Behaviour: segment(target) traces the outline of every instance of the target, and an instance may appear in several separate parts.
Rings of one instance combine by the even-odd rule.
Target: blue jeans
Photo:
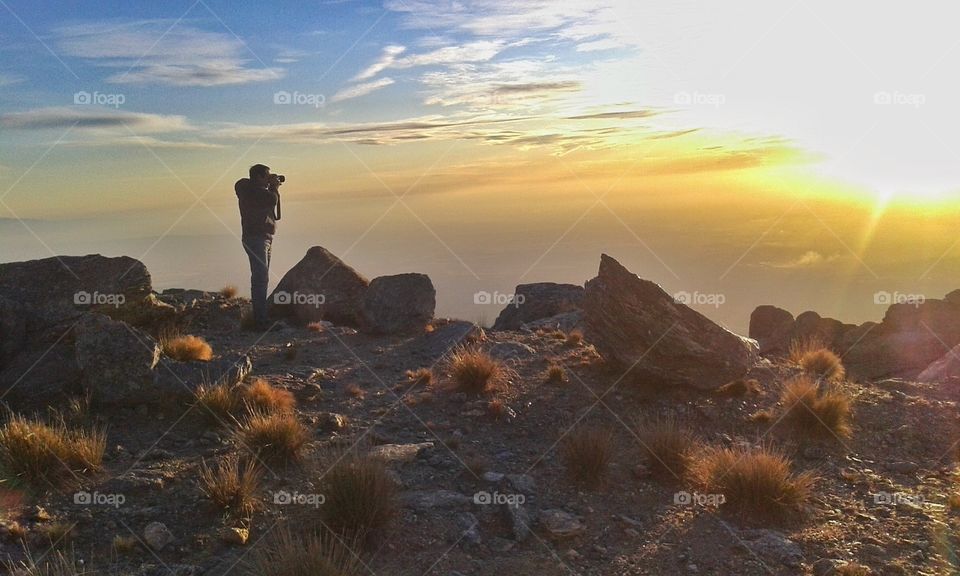
[[[244,236],[241,241],[249,258],[251,273],[251,298],[253,309],[254,321],[260,325],[268,323],[267,293],[269,278],[269,268],[272,244],[272,236]]]

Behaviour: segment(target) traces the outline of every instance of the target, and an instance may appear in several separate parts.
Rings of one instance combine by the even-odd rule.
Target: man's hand
[[[268,184],[271,189],[276,190],[283,184],[279,180],[278,175],[274,174],[270,174],[268,177]]]

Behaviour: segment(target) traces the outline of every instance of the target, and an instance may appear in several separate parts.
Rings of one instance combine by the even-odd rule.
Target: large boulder
[[[751,315],[749,326],[749,337],[758,341],[760,348],[760,352],[765,354],[773,350],[783,351],[795,322],[794,316],[786,310],[770,305],[763,305],[756,308]]]
[[[285,274],[269,298],[272,316],[288,318],[299,323],[327,320],[336,324],[358,327],[362,325],[361,301],[369,283],[367,279],[323,247],[315,246],[309,249],[303,259]]]
[[[655,283],[639,278],[605,253],[601,258],[598,276],[586,283],[582,306],[585,316],[587,338],[607,361],[637,380],[689,385],[701,389],[711,390],[746,374],[758,359],[758,346],[755,341],[735,334],[719,326],[698,312],[677,301]]]
[[[163,398],[161,391],[154,384],[154,369],[157,365],[161,354],[160,346],[152,337],[138,329],[100,314],[88,314],[77,324],[75,338],[76,360],[82,375],[82,385],[95,402],[109,404],[131,404],[155,402]]]
[[[425,274],[408,273],[396,275],[379,277],[372,280],[361,298],[361,309],[364,329],[371,332],[388,334],[422,332],[433,318],[436,300],[436,291],[429,277]]]
[[[577,310],[583,297],[584,288],[578,285],[543,282],[544,283],[521,284],[516,287],[514,295],[514,301],[506,306],[500,313],[493,326],[494,330],[520,330],[524,324]]]
[[[129,257],[107,257],[99,255],[60,256],[37,260],[0,264],[0,296],[29,307],[34,315],[39,326],[43,327],[74,319],[91,310],[118,308],[141,301],[151,293],[152,287],[150,274],[141,262]]]
[[[960,344],[948,352],[942,357],[929,365],[917,376],[916,380],[922,382],[941,383],[960,378]]]

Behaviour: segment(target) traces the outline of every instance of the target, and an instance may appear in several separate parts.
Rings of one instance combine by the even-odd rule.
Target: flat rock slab
[[[539,525],[541,526],[549,537],[555,540],[561,540],[571,538],[579,535],[585,532],[586,526],[574,515],[559,509],[548,509],[540,511],[538,518]]]
[[[368,453],[370,456],[381,459],[386,462],[391,463],[404,463],[413,461],[421,451],[434,448],[434,442],[422,442],[424,443],[404,444],[387,444],[376,446],[370,449]]]
[[[472,503],[472,499],[464,494],[449,490],[439,489],[435,490],[413,491],[402,493],[400,496],[400,503],[406,507],[422,511],[426,511],[436,509],[452,509],[465,507]]]

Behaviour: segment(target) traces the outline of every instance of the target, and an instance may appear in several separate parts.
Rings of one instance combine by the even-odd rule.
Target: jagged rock
[[[422,442],[424,443],[406,444],[386,444],[373,447],[369,451],[370,456],[381,459],[389,463],[398,463],[411,462],[419,455],[421,451],[433,448],[434,442]]]
[[[804,560],[804,556],[799,545],[785,537],[782,533],[767,529],[741,530],[738,535],[743,546],[765,562],[775,565],[781,565],[793,568],[799,567]]]
[[[429,277],[424,274],[409,273],[396,275],[378,277],[371,281],[363,295],[361,302],[364,329],[374,333],[393,334],[421,332],[433,318],[436,300],[436,291]]]
[[[568,333],[574,330],[584,330],[584,315],[582,310],[578,309],[573,311],[563,313],[522,324],[521,329],[530,331],[545,330],[559,330]]]
[[[543,528],[548,536],[555,540],[561,540],[573,537],[584,533],[586,529],[585,525],[575,516],[560,509],[548,509],[540,511],[538,518],[539,525]]]
[[[514,360],[520,360],[528,358],[536,354],[536,350],[532,347],[526,344],[519,342],[505,341],[507,342],[497,342],[489,346],[487,350],[488,354],[495,359],[503,361]]]
[[[358,327],[362,324],[361,301],[369,283],[367,279],[323,247],[315,246],[309,249],[304,257],[284,275],[269,298],[271,313],[278,317],[286,317],[303,324],[315,321],[326,320],[342,325]]]
[[[513,303],[507,305],[500,313],[493,326],[493,330],[519,330],[524,324],[578,309],[584,293],[584,288],[578,285],[544,282],[518,285],[515,290]]]
[[[154,369],[157,365],[161,352],[160,346],[152,337],[136,328],[99,314],[89,314],[77,325],[75,342],[77,363],[82,373],[82,384],[96,402],[111,404],[116,403],[121,404],[148,402],[160,400],[159,391],[154,384]]]
[[[526,507],[518,502],[512,501],[503,505],[504,512],[507,518],[510,523],[513,536],[517,542],[522,542],[527,539],[530,533],[531,520],[530,515]]]
[[[602,356],[618,370],[626,370],[634,379],[688,385],[701,389],[711,390],[746,374],[758,359],[758,346],[756,342],[728,331],[682,303],[678,303],[657,284],[640,278],[629,271],[605,253],[601,258],[598,276],[587,282],[582,306],[585,313],[588,339]]]
[[[420,339],[420,343],[412,352],[431,363],[437,359],[443,357],[459,345],[481,338],[482,330],[472,322],[445,319],[433,322],[433,330]]]
[[[144,529],[143,536],[144,540],[151,549],[155,551],[160,551],[175,539],[173,535],[164,523],[155,521],[147,525]]]
[[[28,306],[41,326],[45,327],[79,317],[86,311],[122,307],[141,300],[148,296],[152,290],[150,274],[142,263],[130,257],[106,257],[99,255],[61,256],[29,261],[0,264],[0,296]]]
[[[411,491],[400,494],[399,500],[405,506],[416,510],[425,511],[438,508],[445,509],[459,508],[464,507],[472,502],[471,498],[463,494],[449,490],[443,489],[435,490]]]

